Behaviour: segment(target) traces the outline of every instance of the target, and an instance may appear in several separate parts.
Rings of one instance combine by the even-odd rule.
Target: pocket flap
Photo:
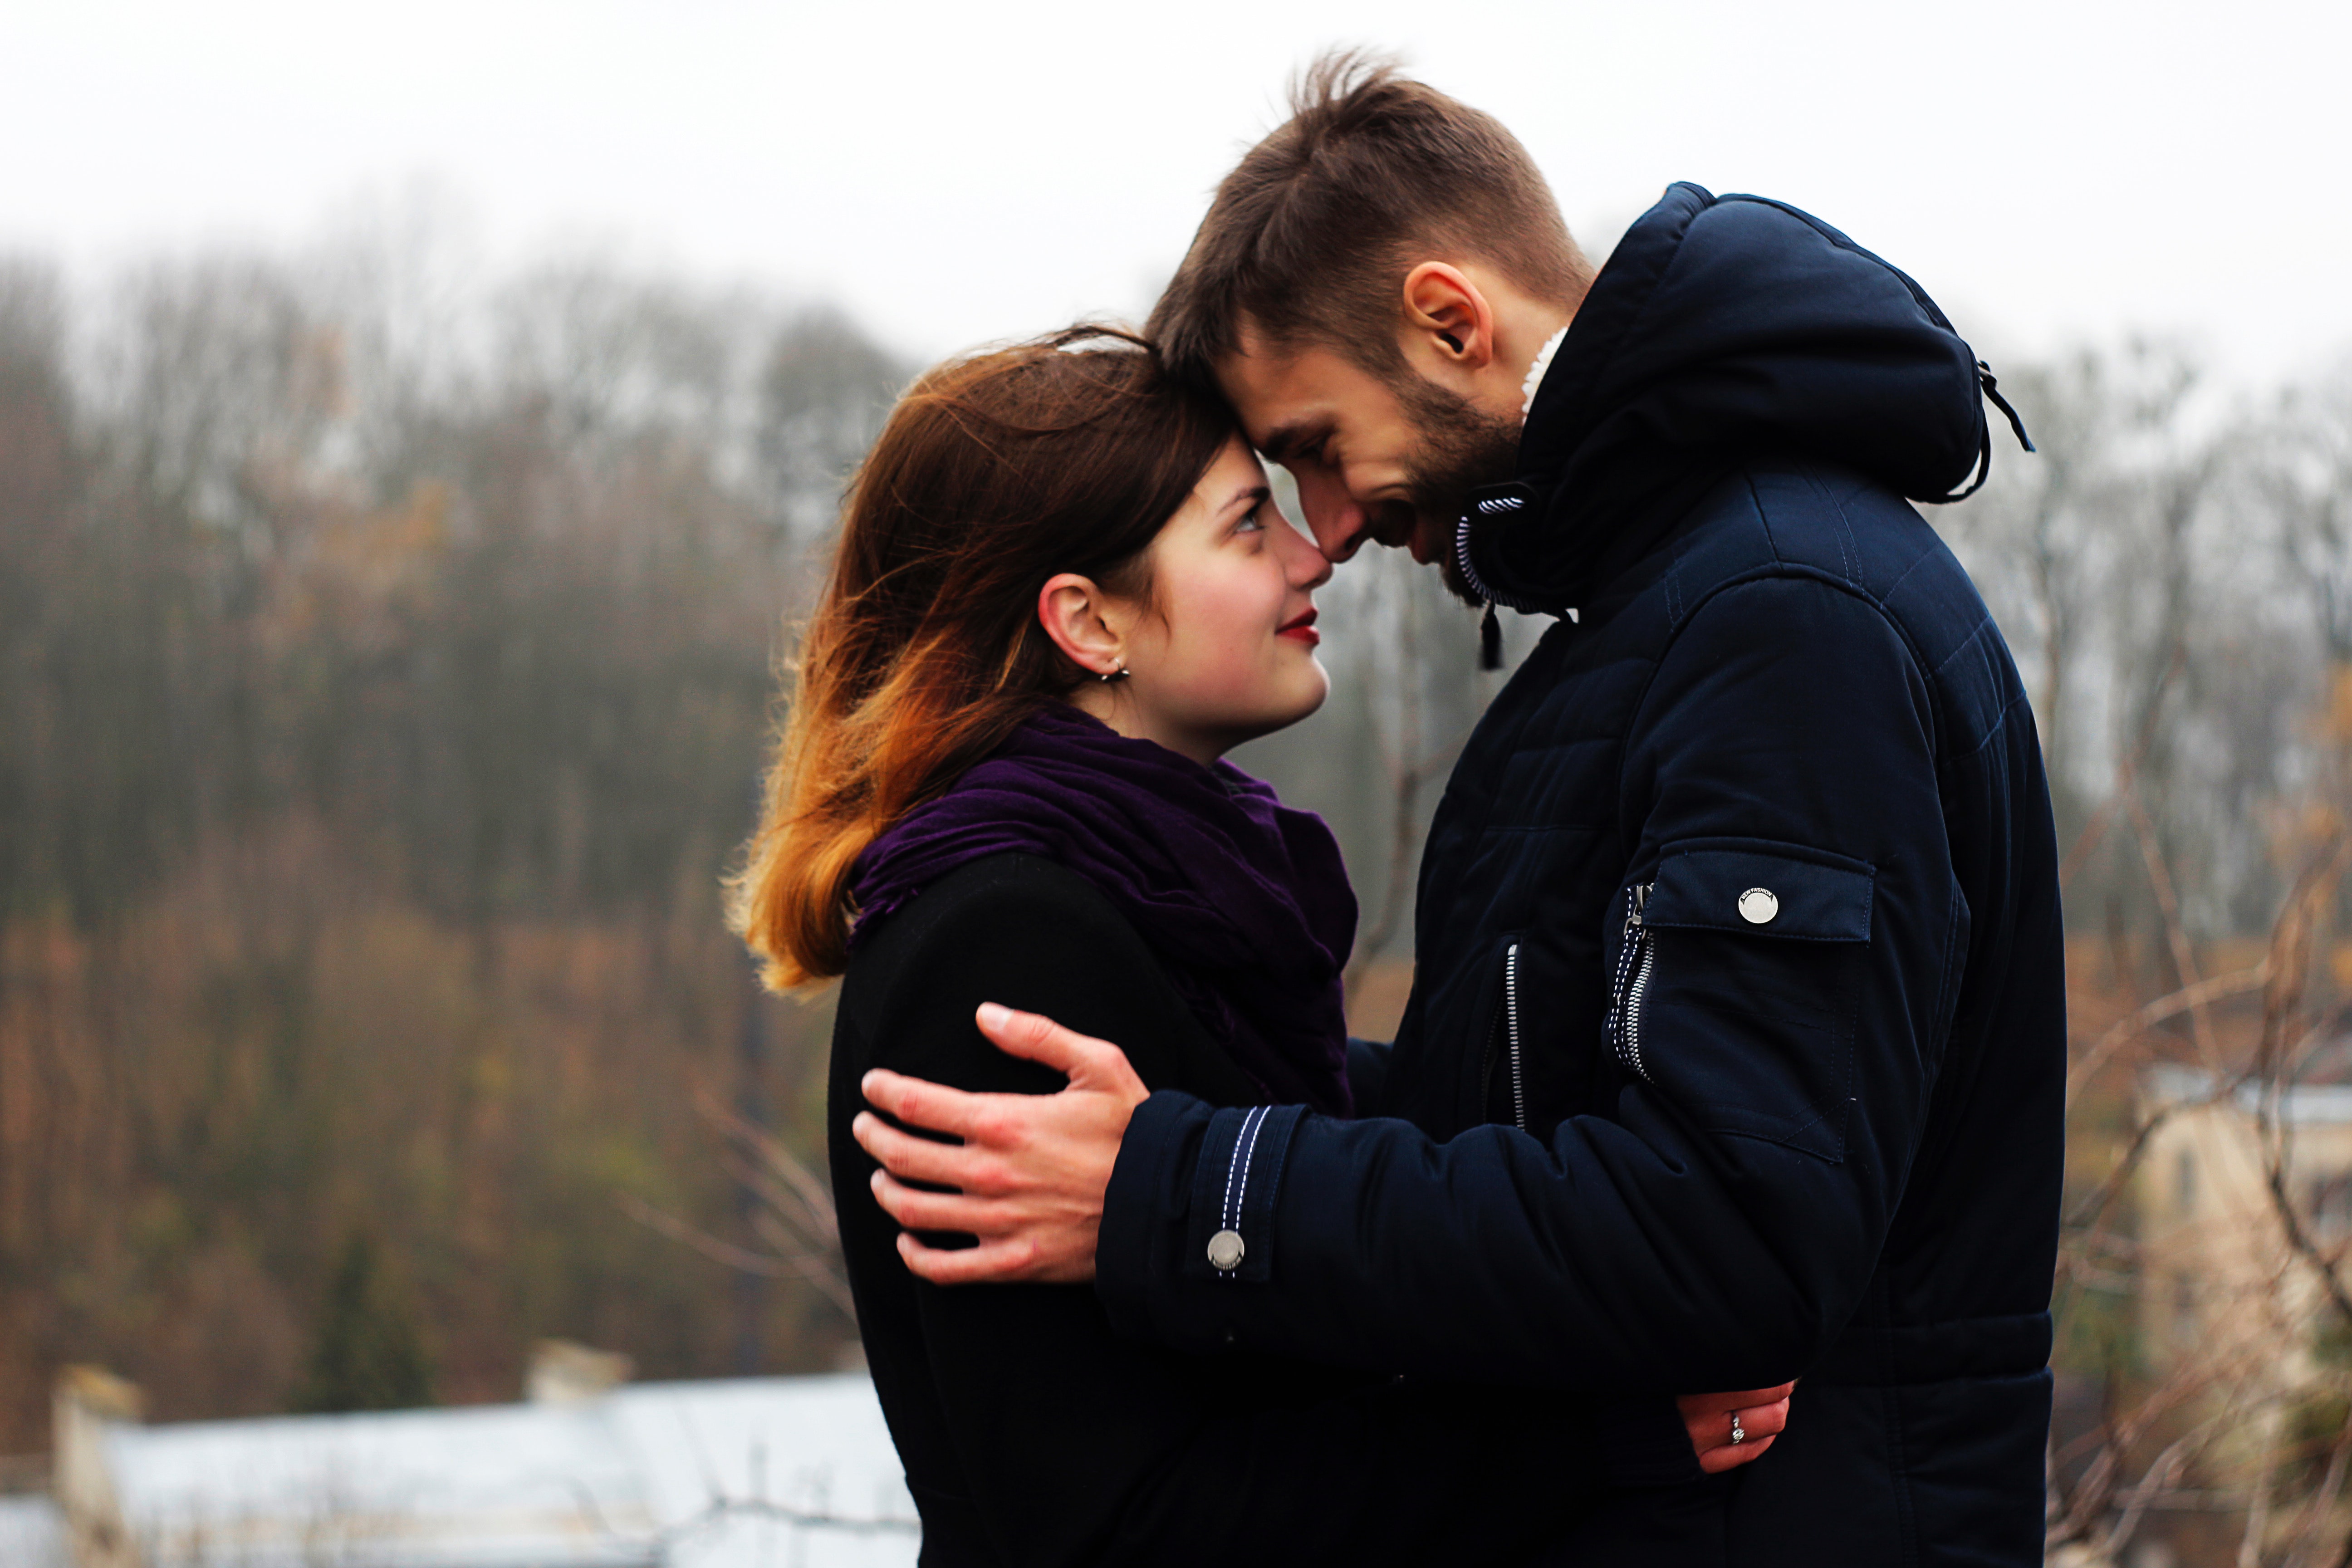
[[[1644,925],[1671,929],[1706,929],[1791,940],[1867,942],[1870,935],[1874,872],[1871,865],[1798,847],[1747,841],[1733,845],[1677,845],[1666,848],[1643,912]]]

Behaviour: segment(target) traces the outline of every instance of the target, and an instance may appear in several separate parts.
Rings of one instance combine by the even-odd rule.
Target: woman
[[[1034,1009],[1124,1046],[1143,1079],[1227,1104],[1305,1103],[1341,1115],[1350,1108],[1339,978],[1357,916],[1336,846],[1323,824],[1219,760],[1230,747],[1308,715],[1325,698],[1312,596],[1329,567],[1271,503],[1264,474],[1224,413],[1166,384],[1147,345],[1123,334],[1081,329],[934,370],[898,406],[852,487],[831,578],[803,642],[795,701],[737,900],[737,920],[780,989],[844,974],[832,1058],[831,1162],[866,1353],[925,1524],[925,1563],[1525,1561],[1588,1497],[1598,1466],[1591,1432],[1507,1391],[1430,1388],[1238,1358],[1208,1363],[1114,1339],[1086,1286],[939,1289],[898,1266],[896,1228],[866,1191],[875,1167],[848,1134],[861,1074],[878,1065],[967,1088],[1051,1092],[1059,1079],[992,1048],[972,1026],[982,1000]]]

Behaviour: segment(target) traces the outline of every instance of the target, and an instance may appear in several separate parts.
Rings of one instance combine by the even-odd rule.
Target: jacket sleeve
[[[1590,1433],[1579,1401],[1357,1375],[1244,1358],[1202,1359],[1118,1339],[1086,1286],[936,1287],[916,1281],[924,1352],[940,1415],[977,1510],[1007,1561],[1027,1563],[1400,1563],[1489,1560],[1554,1531],[1593,1470]],[[1044,1093],[1060,1086],[1055,1076],[993,1050],[971,1026],[982,999],[1045,1011],[1084,1031],[1128,1042],[1147,1079],[1164,1070],[1171,1051],[1173,992],[1130,931],[1084,903],[1025,897],[977,902],[934,929],[874,1024],[882,1063],[973,1089]]]
[[[1121,1331],[1193,1349],[1225,1345],[1450,1375],[1509,1376],[1571,1388],[1700,1390],[1767,1385],[1806,1372],[1852,1317],[1874,1269],[1922,1128],[1968,924],[1944,834],[1930,696],[1911,650],[1874,604],[1813,578],[1770,577],[1727,589],[1695,610],[1663,658],[1629,731],[1621,795],[1631,873],[1601,935],[1613,962],[1633,887],[1651,882],[1654,971],[1611,1113],[1570,1118],[1546,1141],[1488,1125],[1440,1144],[1403,1121],[1297,1118],[1247,1144],[1241,1117],[1175,1095],[1154,1095],[1130,1123],[1106,1205],[1097,1289]],[[1245,1178],[1255,1198],[1240,1220],[1246,1261],[1228,1275],[1205,1257],[1221,1192]]]

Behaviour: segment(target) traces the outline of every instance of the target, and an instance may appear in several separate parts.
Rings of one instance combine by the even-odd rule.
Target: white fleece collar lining
[[[1534,400],[1557,351],[1570,330],[1564,325],[1544,343],[1536,356],[1523,382],[1523,419],[1531,412]]]

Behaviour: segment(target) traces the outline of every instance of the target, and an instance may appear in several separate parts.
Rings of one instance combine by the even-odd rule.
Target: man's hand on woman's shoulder
[[[1069,1087],[1053,1095],[972,1093],[877,1068],[860,1081],[867,1102],[901,1124],[961,1139],[950,1144],[901,1131],[870,1111],[858,1114],[851,1129],[859,1144],[883,1167],[872,1179],[879,1205],[903,1227],[898,1248],[911,1272],[936,1284],[1023,1281],[1074,1284],[1091,1280],[1105,1195],[1129,1117],[1149,1093],[1118,1047],[1069,1031],[1044,1017],[985,1003],[975,1012],[978,1027],[998,1047],[1066,1073]],[[926,1246],[914,1232],[965,1233],[978,1237],[977,1247],[954,1250]],[[956,1189],[935,1193],[908,1183]]]

